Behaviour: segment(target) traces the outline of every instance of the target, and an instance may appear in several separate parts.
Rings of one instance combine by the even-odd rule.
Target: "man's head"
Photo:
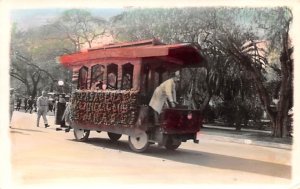
[[[44,96],[46,96],[46,91],[42,91],[42,96],[46,97]]]
[[[180,73],[181,72],[178,71],[174,72],[174,73],[173,77],[175,82],[179,82],[180,80]]]
[[[10,94],[13,94],[14,92],[14,88],[10,88]]]

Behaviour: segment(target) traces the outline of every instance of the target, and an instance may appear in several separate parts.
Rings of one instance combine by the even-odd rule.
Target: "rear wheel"
[[[108,132],[107,133],[110,139],[111,140],[115,142],[119,140],[121,138],[122,134],[119,134]]]
[[[168,137],[165,144],[165,148],[169,150],[176,150],[181,144],[181,142],[179,141],[174,141],[172,137]]]
[[[81,141],[82,142],[87,141],[87,140],[89,136],[90,132],[91,131],[82,129],[74,128],[74,134],[75,138],[77,141]]]
[[[148,136],[146,132],[144,131],[140,131],[136,133],[130,136],[129,135],[128,141],[129,139],[129,145],[132,151],[133,150],[135,152],[142,152],[146,151],[149,145],[148,138]]]

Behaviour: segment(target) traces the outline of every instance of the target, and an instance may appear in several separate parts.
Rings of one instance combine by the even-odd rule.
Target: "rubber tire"
[[[87,141],[90,133],[90,130],[86,130],[80,129],[75,128],[73,129],[74,131],[74,136],[77,141],[83,142]],[[83,132],[81,131],[83,130]],[[81,135],[83,136],[80,136]]]
[[[139,147],[135,146],[136,141],[140,140],[136,138],[139,138],[137,137],[131,137],[129,134],[128,140],[130,149],[135,152],[141,153],[146,151],[148,148],[150,144],[149,144],[148,140],[148,136],[145,131],[144,133],[143,131],[142,136],[142,137],[146,137],[144,139],[147,141],[143,143],[146,143],[141,145],[143,146]]]
[[[175,150],[181,145],[181,141],[179,144],[175,144],[175,146],[172,141],[172,138],[168,138],[166,141],[165,148],[168,150]]]
[[[108,135],[111,141],[115,142],[119,140],[121,138],[122,134],[113,133],[109,132],[107,132]]]

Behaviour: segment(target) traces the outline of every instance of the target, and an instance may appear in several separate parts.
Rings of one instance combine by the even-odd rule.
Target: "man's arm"
[[[38,109],[40,106],[40,97],[38,98],[37,99],[36,104]]]
[[[167,97],[170,102],[172,107],[175,107],[176,99],[176,95],[175,82],[172,80],[167,84],[166,89],[166,93]]]
[[[177,103],[176,92],[176,85],[174,81],[173,80],[172,91],[172,92],[174,103]]]

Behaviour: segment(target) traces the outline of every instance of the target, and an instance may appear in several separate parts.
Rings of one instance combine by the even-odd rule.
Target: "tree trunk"
[[[33,99],[37,96],[37,87],[35,85],[31,93],[31,95]]]
[[[237,131],[241,131],[242,125],[241,126],[241,121],[238,119],[237,118],[235,125],[235,130]]]
[[[280,59],[281,65],[281,69],[282,73],[281,78],[281,83],[279,95],[279,100],[277,106],[277,113],[275,118],[275,122],[273,122],[273,136],[278,137],[287,137],[288,135],[287,127],[288,113],[289,109],[292,105],[292,96],[290,93],[292,85],[293,77],[293,61],[291,58],[292,49],[290,47],[289,49],[288,38],[288,33],[284,33],[286,34],[283,34],[283,48]]]
[[[272,136],[277,137],[282,137],[282,123],[283,125],[282,119],[279,118],[279,116],[277,117],[276,118],[275,122],[273,122],[272,131]]]
[[[286,124],[287,122],[286,121],[288,117],[286,117],[288,116],[283,114],[281,115],[277,115],[275,120],[276,121],[271,124],[273,124],[272,135],[275,137],[281,137],[279,138],[286,137],[288,134]]]
[[[27,95],[31,95],[31,88],[29,84],[26,84],[26,91]]]

